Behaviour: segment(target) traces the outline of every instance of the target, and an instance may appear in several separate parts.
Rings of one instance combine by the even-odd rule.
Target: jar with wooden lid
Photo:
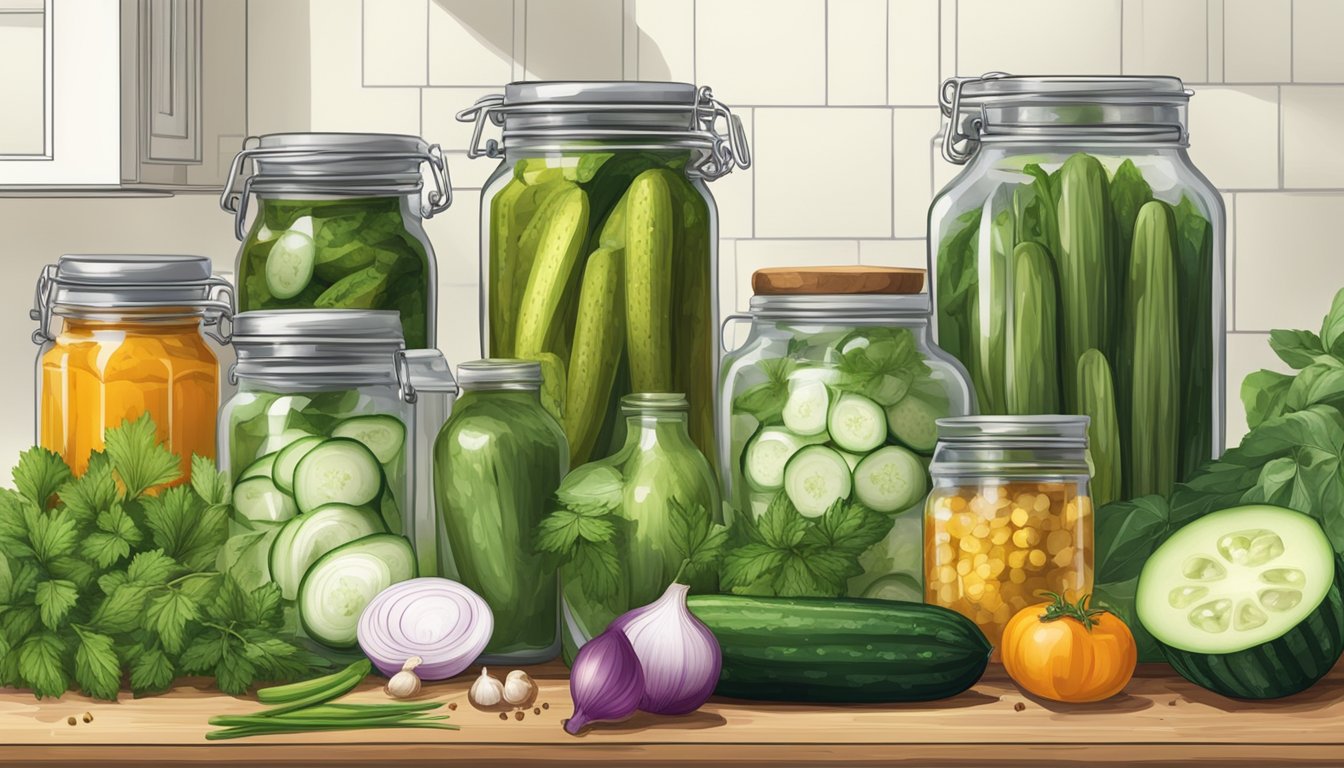
[[[722,365],[719,435],[724,495],[739,514],[756,521],[768,513],[818,521],[835,505],[861,504],[888,532],[858,556],[862,573],[839,584],[817,586],[824,593],[922,601],[921,512],[930,483],[926,465],[937,441],[936,419],[973,413],[976,405],[963,367],[933,343],[930,333],[930,304],[922,270],[855,266],[846,267],[762,269],[755,273],[749,313],[729,316],[724,325],[741,321],[750,326],[744,343],[725,354]],[[757,593],[754,585],[729,585]]]

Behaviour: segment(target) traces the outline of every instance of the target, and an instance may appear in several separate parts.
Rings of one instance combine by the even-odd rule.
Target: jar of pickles
[[[103,449],[103,431],[147,413],[155,421],[158,439],[181,458],[181,482],[188,481],[192,454],[215,457],[215,415],[219,400],[219,366],[212,342],[227,342],[227,321],[233,313],[233,294],[226,280],[212,276],[211,263],[206,257],[165,255],[67,255],[42,270],[31,315],[40,325],[32,337],[38,346],[37,442],[61,455],[77,474],[86,470],[92,451]]]
[[[925,601],[958,611],[974,621],[996,647],[1009,618],[1026,605],[1047,601],[1046,593],[1057,593],[1074,602],[1092,589],[1094,511],[1089,490],[1089,468],[1086,458],[1088,417],[1078,416],[980,416],[942,419],[938,423],[939,440],[930,469],[934,484],[926,505],[924,533]]]

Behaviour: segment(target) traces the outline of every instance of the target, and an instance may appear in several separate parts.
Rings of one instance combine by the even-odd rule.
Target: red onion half
[[[639,661],[627,637],[620,631],[610,629],[583,645],[577,654],[570,674],[570,689],[575,709],[574,715],[564,722],[564,731],[576,736],[591,722],[623,720],[637,710],[644,687],[643,673]]]
[[[394,584],[376,595],[362,613],[357,628],[358,643],[371,662],[385,675],[390,677],[398,672],[409,657],[418,656],[424,660],[414,671],[422,680],[443,680],[461,673],[478,657],[490,639],[493,629],[493,617],[489,607],[481,597],[460,583],[437,577],[422,577]]]

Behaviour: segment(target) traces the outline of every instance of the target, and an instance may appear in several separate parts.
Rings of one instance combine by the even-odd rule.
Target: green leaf
[[[246,625],[261,627],[278,625],[281,617],[281,595],[279,587],[272,582],[268,582],[255,589],[246,592],[247,600],[243,620]]]
[[[1344,358],[1344,288],[1336,293],[1329,312],[1324,319],[1320,335],[1325,350],[1336,357]]]
[[[237,622],[245,623],[250,615],[248,593],[232,575],[226,575],[220,588],[213,602],[209,605],[208,614],[215,621],[225,625]]]
[[[708,511],[701,505],[685,505],[673,499],[670,503],[671,511],[671,540],[679,556],[686,562],[689,569],[696,570],[710,567],[718,561],[727,538],[726,528],[713,522]]]
[[[624,491],[624,481],[619,472],[610,466],[594,464],[582,465],[567,475],[556,492],[557,500],[566,507],[591,506],[601,507],[610,510],[615,509],[621,505]]]
[[[175,670],[171,659],[158,647],[143,648],[136,654],[130,665],[132,690],[137,694],[162,690],[167,688],[174,678]]]
[[[70,556],[62,556],[53,559],[47,565],[47,571],[54,578],[63,579],[73,582],[79,590],[84,590],[94,583],[96,572],[95,565],[81,558]]]
[[[730,550],[725,554],[721,575],[725,587],[736,587],[750,585],[776,570],[784,561],[787,550],[779,550],[757,541]]]
[[[310,655],[294,645],[280,638],[267,636],[257,631],[246,631],[245,636],[247,641],[243,648],[243,654],[264,679],[283,679],[303,676],[310,673]]]
[[[222,656],[216,668],[216,684],[220,691],[230,695],[242,695],[255,679],[256,669],[241,650],[235,650],[234,644],[230,644],[230,650]]]
[[[1166,659],[1159,645],[1138,619],[1135,601],[1138,578],[1124,581],[1098,584],[1094,589],[1091,605],[1107,610],[1121,619],[1131,631],[1136,643],[1139,661],[1145,663],[1166,663]]]
[[[59,454],[41,447],[33,447],[21,453],[12,475],[16,487],[21,494],[41,507],[45,508],[55,493],[63,486],[72,479],[71,471]]]
[[[205,674],[211,672],[220,660],[228,645],[230,636],[224,632],[212,631],[196,637],[188,642],[178,661],[181,672],[185,674]]]
[[[1096,516],[1095,547],[1097,582],[1117,582],[1137,577],[1148,557],[1164,539],[1168,530],[1169,508],[1166,500],[1163,496],[1152,495],[1129,501],[1117,502],[1104,506]]]
[[[29,534],[28,521],[33,513],[38,509],[35,503],[13,490],[0,488],[0,541],[6,554],[11,557],[19,556],[28,557],[33,556],[31,548],[27,543]]]
[[[1338,410],[1344,407],[1344,367],[1329,363],[1314,363],[1299,372],[1293,380],[1283,401],[1283,405],[1285,412],[1302,410],[1316,404],[1326,404]]]
[[[762,542],[771,547],[779,549],[788,549],[801,542],[807,532],[808,524],[784,493],[778,493],[756,524],[756,530]]]
[[[850,503],[843,499],[837,501],[821,516],[813,521],[808,537],[818,547],[847,554],[855,558],[888,535],[894,523],[894,517],[874,512],[860,503]]]
[[[198,455],[192,455],[191,486],[195,492],[207,505],[214,506],[221,505],[226,506],[231,503],[231,487],[227,474],[219,470],[211,459]]]
[[[147,603],[145,615],[147,627],[157,632],[163,648],[170,653],[176,653],[180,650],[185,639],[186,623],[199,617],[198,607],[195,602],[187,595],[178,590],[168,589],[153,595]]]
[[[149,586],[133,583],[125,583],[114,588],[94,612],[90,624],[103,632],[114,634],[129,632],[142,626],[142,615],[146,599],[153,588]]]
[[[189,487],[179,486],[167,490],[154,497],[147,497],[143,500],[146,522],[156,546],[191,570],[199,570],[212,566],[219,550],[227,539],[227,514],[222,507],[206,507]]]
[[[593,599],[599,601],[609,598],[619,589],[621,572],[614,545],[609,542],[595,543],[581,540],[574,548],[571,562],[580,579],[584,592]]]
[[[128,577],[126,571],[122,570],[108,572],[97,578],[98,587],[104,595],[110,595],[120,586],[128,582]]]
[[[127,576],[130,581],[139,584],[149,586],[161,586],[166,584],[178,570],[179,564],[160,549],[143,551],[135,555],[127,570]]]
[[[868,345],[853,345],[842,357],[838,364],[839,377],[834,386],[839,390],[862,395],[871,399],[884,408],[894,405],[904,397],[917,377],[927,375],[932,371],[925,363],[916,346],[913,335],[908,329],[878,328],[866,329]]]
[[[1270,334],[1270,346],[1282,360],[1294,369],[1302,369],[1315,362],[1318,358],[1327,354],[1321,338],[1313,332],[1302,330],[1272,330]]]
[[[52,697],[60,697],[69,687],[69,677],[64,658],[67,651],[66,642],[53,632],[45,631],[29,635],[19,648],[18,659],[20,676],[29,684],[37,698]]]
[[[31,509],[27,515],[28,537],[35,555],[40,561],[47,562],[59,557],[71,554],[74,550],[78,540],[77,522],[61,508],[44,513]]]
[[[159,444],[156,435],[156,426],[147,411],[140,418],[134,421],[126,420],[118,427],[106,431],[104,436],[105,448],[113,469],[125,488],[127,498],[138,498],[147,490],[173,481],[181,477],[179,460],[164,446]]]
[[[843,594],[848,578],[861,572],[855,559],[838,552],[821,548],[810,548],[782,562],[774,581],[776,595],[783,597],[820,596],[838,597]]]
[[[1152,190],[1141,172],[1131,159],[1126,159],[1117,168],[1110,182],[1109,194],[1113,216],[1121,242],[1121,252],[1128,261],[1129,246],[1132,241],[1133,231],[1139,208],[1153,199]]]
[[[62,487],[59,492],[62,502],[68,511],[82,524],[91,524],[100,513],[111,508],[117,499],[118,491],[110,463],[104,452],[94,452],[91,456],[89,465],[83,475]]]
[[[1248,375],[1243,382],[1240,393],[1241,399],[1246,410],[1248,427],[1253,428],[1286,412],[1286,398],[1294,380],[1292,376],[1268,370],[1259,370]]]
[[[31,633],[36,629],[39,623],[38,611],[35,606],[28,605],[24,606],[10,606],[4,611],[0,613],[0,632],[12,647],[17,647]]]
[[[766,380],[743,391],[734,398],[733,411],[750,415],[762,424],[771,424],[779,421],[788,396],[788,383],[790,375],[798,368],[797,363],[788,357],[762,359],[756,364],[756,368]]]
[[[84,693],[96,699],[115,700],[120,686],[121,676],[121,667],[114,648],[114,642],[110,636],[74,627],[79,640],[75,653],[75,681]]]
[[[49,629],[56,629],[78,600],[79,594],[75,584],[67,580],[46,580],[38,583],[36,587],[35,602],[39,609],[41,621]]]

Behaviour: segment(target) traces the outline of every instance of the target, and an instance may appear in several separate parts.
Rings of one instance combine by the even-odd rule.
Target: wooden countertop
[[[1065,705],[1024,696],[995,665],[972,690],[949,700],[921,704],[808,706],[713,700],[698,712],[681,718],[657,718],[642,714],[622,724],[599,726],[578,739],[564,734],[560,723],[573,712],[563,666],[552,664],[529,669],[542,688],[537,704],[550,703],[540,716],[527,709],[523,722],[473,710],[465,693],[478,668],[452,681],[427,686],[418,699],[457,703],[450,715],[461,731],[389,730],[274,736],[215,742],[204,741],[209,716],[250,712],[260,707],[252,698],[232,698],[183,680],[169,693],[109,703],[68,694],[59,700],[36,701],[29,692],[0,689],[0,764],[106,766],[165,764],[216,765],[583,765],[605,761],[618,765],[728,764],[743,765],[1119,765],[1143,761],[1224,766],[1344,765],[1344,664],[1310,691],[1282,701],[1251,703],[1226,699],[1186,683],[1161,664],[1143,666],[1125,694],[1098,705]],[[385,701],[380,680],[369,679],[349,701]]]

